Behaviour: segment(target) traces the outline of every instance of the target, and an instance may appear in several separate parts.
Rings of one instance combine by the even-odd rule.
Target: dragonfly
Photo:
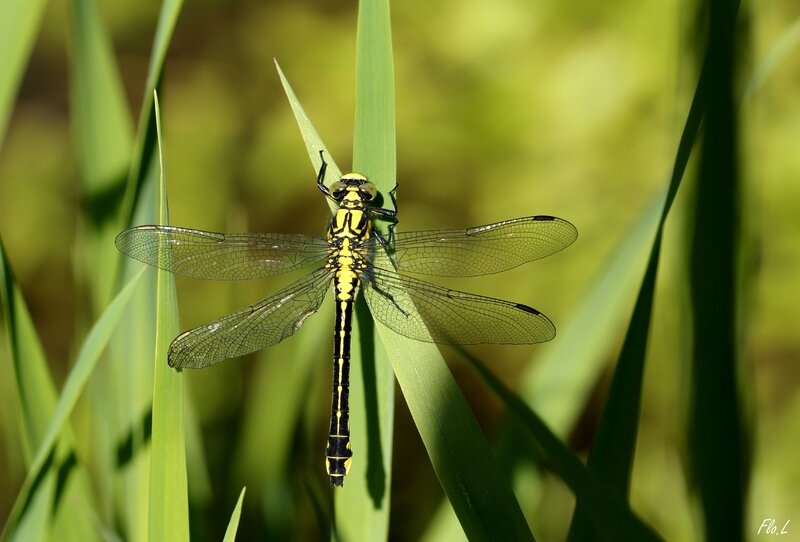
[[[342,486],[352,460],[349,420],[349,379],[352,318],[355,302],[361,290],[374,318],[397,333],[415,340],[447,344],[530,344],[552,340],[556,332],[553,323],[542,313],[527,305],[441,287],[409,275],[465,277],[499,273],[558,252],[576,241],[578,231],[570,222],[550,215],[528,216],[470,228],[395,232],[397,221],[395,189],[390,192],[393,209],[378,206],[378,192],[365,176],[350,172],[327,187],[324,182],[327,165],[323,157],[316,181],[318,189],[337,207],[324,236],[272,233],[221,233],[162,225],[144,225],[131,228],[116,236],[115,246],[129,257],[173,273],[197,279],[232,280],[258,278],[306,268],[314,269],[292,284],[247,307],[178,335],[168,348],[168,365],[176,369],[203,368],[274,345],[294,334],[310,316],[316,313],[331,288],[335,297],[332,402],[325,464],[332,487]],[[389,222],[386,237],[373,225],[377,219]]]

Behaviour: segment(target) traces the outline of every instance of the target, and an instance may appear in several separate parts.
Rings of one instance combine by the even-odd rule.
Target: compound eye
[[[375,188],[372,184],[368,183],[364,183],[359,187],[359,191],[364,201],[372,201],[377,196],[377,192]]]
[[[341,200],[346,192],[347,188],[347,185],[341,181],[335,181],[330,187],[330,191],[335,200]]]

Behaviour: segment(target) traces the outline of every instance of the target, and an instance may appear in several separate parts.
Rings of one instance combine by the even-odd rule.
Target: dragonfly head
[[[337,202],[341,202],[345,200],[359,200],[365,202],[370,202],[377,196],[377,192],[374,186],[368,182],[366,177],[357,173],[347,173],[342,178],[331,185],[330,190],[333,197]]]

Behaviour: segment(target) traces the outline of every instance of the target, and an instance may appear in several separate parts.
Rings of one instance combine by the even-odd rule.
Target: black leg
[[[327,164],[324,158],[323,154],[324,150],[320,150],[319,153],[321,161],[321,165],[318,173],[317,180],[317,186],[319,190],[329,198],[333,199],[332,195],[328,189],[324,184],[324,180],[327,168]]]
[[[374,228],[373,233],[379,244],[388,252],[391,252],[391,246],[387,240],[380,231]],[[389,225],[389,241],[393,241],[393,225]]]
[[[378,287],[375,283],[375,281],[371,281],[370,284],[373,289],[379,294],[392,302],[397,309],[405,316],[408,317],[409,313],[401,308],[395,299],[393,295],[386,291]]]
[[[393,189],[389,193],[392,204],[395,211],[394,215],[394,219],[388,227],[388,242],[393,249],[394,245],[394,238],[395,228],[398,222],[396,216],[398,208],[396,197],[396,193],[398,188],[398,184],[396,183]]]
[[[396,197],[396,193],[398,188],[398,184],[395,184],[394,188],[393,189],[389,191],[389,195],[394,209],[396,213],[398,209]]]
[[[371,208],[371,213],[378,216],[383,220],[389,222],[388,231],[388,239],[384,238],[376,229],[375,234],[378,241],[388,252],[394,249],[394,231],[398,222],[397,213],[397,206],[396,195],[397,185],[388,193],[392,203],[393,209],[381,208]]]

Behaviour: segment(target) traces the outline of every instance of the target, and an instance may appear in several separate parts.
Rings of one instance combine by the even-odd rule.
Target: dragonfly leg
[[[380,232],[376,230],[373,230],[373,235],[376,239],[379,245],[391,255],[395,254],[394,237],[394,229],[396,222],[389,225],[388,235],[388,239]]]
[[[372,214],[377,216],[386,221],[389,222],[388,231],[388,239],[385,239],[379,232],[375,232],[379,242],[382,246],[388,250],[389,248],[394,246],[394,231],[398,222],[397,213],[397,208],[396,193],[398,186],[397,183],[394,188],[389,193],[393,209],[385,208],[373,208],[370,210]]]
[[[394,240],[395,228],[398,222],[396,216],[398,208],[396,197],[396,193],[398,188],[398,184],[396,183],[393,189],[389,193],[390,198],[394,209],[394,221],[389,223],[388,230],[388,242],[393,249],[394,245]]]
[[[397,207],[396,192],[398,188],[398,184],[395,184],[394,188],[389,191],[389,195],[392,203],[392,208],[386,208],[376,207],[371,209],[371,212],[378,215],[394,224],[398,223],[396,219],[397,211]]]
[[[396,183],[394,187],[394,188],[389,191],[389,195],[392,202],[393,207],[396,213],[398,208],[397,203],[396,197],[396,193],[398,188],[398,184]]]
[[[409,316],[409,313],[402,308],[397,302],[392,294],[382,289],[376,285],[374,281],[371,281],[371,287],[379,294],[391,301],[398,310],[405,316]]]
[[[330,199],[335,201],[332,195],[329,190],[324,183],[325,174],[327,169],[327,163],[325,160],[323,155],[324,151],[320,149],[319,153],[321,161],[321,165],[317,177],[317,187],[324,195]]]

